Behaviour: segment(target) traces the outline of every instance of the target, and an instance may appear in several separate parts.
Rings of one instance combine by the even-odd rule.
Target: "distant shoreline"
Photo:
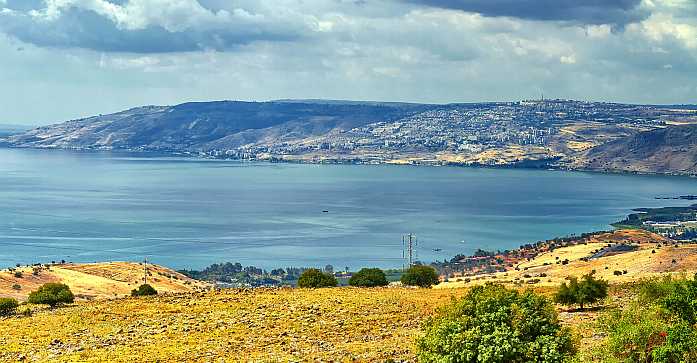
[[[555,165],[525,166],[526,163],[545,162],[540,160],[524,160],[515,164],[505,164],[501,165],[476,163],[470,164],[451,162],[432,163],[428,162],[397,163],[386,161],[377,162],[369,160],[325,159],[316,161],[295,159],[291,160],[280,157],[257,159],[248,159],[215,157],[180,151],[162,151],[119,149],[68,148],[52,148],[20,147],[4,145],[0,141],[0,149],[17,150],[52,151],[105,154],[113,153],[118,154],[131,154],[148,157],[176,157],[193,160],[227,161],[261,163],[272,163],[315,165],[377,165],[423,167],[447,167],[481,169],[513,169],[559,171],[614,175],[660,176],[665,177],[678,177],[697,178],[696,174],[651,172],[616,170],[604,170],[577,168],[571,168]]]

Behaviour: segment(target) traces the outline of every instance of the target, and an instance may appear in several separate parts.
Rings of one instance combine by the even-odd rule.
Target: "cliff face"
[[[593,148],[585,152],[571,164],[572,168],[579,168],[604,171],[646,172],[655,173],[680,174],[697,174],[697,125],[685,125],[683,126],[670,126],[665,128],[642,132],[632,136],[607,143]]]

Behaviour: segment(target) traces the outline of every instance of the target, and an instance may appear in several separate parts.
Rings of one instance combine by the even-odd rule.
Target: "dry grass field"
[[[0,297],[9,297],[24,301],[29,293],[45,283],[52,282],[59,282],[67,284],[79,300],[102,299],[120,297],[130,295],[131,290],[137,288],[144,281],[144,266],[138,263],[118,262],[82,264],[65,264],[36,267],[23,267],[10,270],[0,270]],[[209,284],[194,280],[165,267],[148,264],[148,282],[157,290],[163,292],[187,292],[210,288]],[[22,276],[16,275],[17,271]]]
[[[517,270],[512,269],[508,271],[472,277],[468,283],[465,278],[452,279],[448,282],[438,285],[437,288],[446,288],[461,287],[491,281],[512,285],[527,285],[555,287],[571,276],[580,277],[595,270],[595,276],[609,281],[614,284],[635,281],[639,279],[671,273],[679,274],[684,273],[691,274],[697,271],[697,244],[675,244],[658,235],[641,230],[621,230],[595,236],[586,244],[564,247],[542,254],[531,260],[520,264]],[[626,243],[638,246],[638,250],[585,260],[595,252],[610,244],[617,244]],[[563,260],[568,260],[568,264],[563,264]],[[616,271],[623,274],[615,275]]]
[[[682,244],[678,247],[659,236],[642,231],[628,230],[594,236],[588,243],[557,249],[520,264],[519,269],[475,279],[468,283],[463,281],[443,283],[432,289],[415,289],[399,287],[360,289],[347,287],[327,289],[265,289],[206,291],[206,284],[191,281],[164,268],[153,265],[149,279],[162,294],[154,297],[123,297],[141,280],[142,265],[124,263],[52,266],[34,277],[29,269],[22,278],[26,291],[42,282],[61,281],[68,283],[84,300],[52,310],[43,306],[26,305],[32,312],[31,316],[0,317],[0,361],[55,362],[231,362],[326,361],[349,362],[399,361],[412,362],[416,360],[415,339],[419,336],[421,324],[441,306],[465,294],[469,286],[489,281],[503,283],[518,289],[531,289],[550,297],[559,283],[569,276],[578,276],[593,271],[611,282],[611,296],[604,307],[623,306],[634,297],[630,283],[642,278],[670,273],[694,273],[697,269],[697,245]],[[572,328],[580,344],[582,361],[597,361],[588,355],[604,338],[596,333],[595,321],[606,309],[577,310],[559,306],[560,320]],[[607,244],[629,242],[639,245],[637,250],[589,260],[584,259]],[[3,271],[0,278],[3,293],[14,280]],[[567,265],[556,263],[568,259]],[[616,277],[614,271],[623,271]]]
[[[293,361],[384,361],[389,358],[398,361],[414,361],[414,340],[418,335],[421,322],[439,306],[464,293],[462,289],[437,290],[432,289],[385,288],[371,289],[335,288],[314,290],[289,289],[224,290],[143,298],[126,298],[79,303],[54,310],[39,309],[30,317],[16,317],[0,320],[0,361],[51,361],[144,362]]]

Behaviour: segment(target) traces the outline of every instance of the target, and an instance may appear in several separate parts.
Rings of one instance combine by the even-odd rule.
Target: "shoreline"
[[[496,170],[505,169],[538,170],[587,173],[606,175],[626,175],[672,177],[683,177],[693,179],[697,178],[697,174],[617,170],[606,170],[579,168],[570,168],[557,165],[525,166],[524,163],[535,163],[543,160],[523,160],[514,164],[483,164],[477,163],[467,164],[455,162],[420,162],[400,163],[385,161],[376,161],[356,159],[323,159],[319,161],[295,159],[284,159],[283,156],[278,157],[246,159],[208,156],[184,151],[164,151],[117,149],[69,148],[51,148],[19,147],[0,144],[0,149],[15,150],[49,151],[71,152],[89,154],[107,154],[111,153],[118,154],[132,154],[147,157],[166,157],[187,159],[191,160],[226,161],[258,163],[271,163],[307,165],[352,165],[426,167],[445,167],[479,169],[492,169]]]

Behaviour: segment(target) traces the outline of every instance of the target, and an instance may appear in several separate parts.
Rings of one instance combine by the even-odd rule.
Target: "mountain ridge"
[[[278,100],[259,102],[237,101],[189,102],[171,106],[142,106],[110,114],[88,117],[42,127],[0,138],[0,146],[26,148],[47,148],[171,152],[218,158],[321,162],[394,163],[505,166],[529,165],[589,170],[697,174],[697,167],[684,161],[672,163],[641,165],[650,155],[634,158],[625,154],[633,151],[620,141],[647,132],[697,123],[697,107],[673,105],[643,105],[565,100],[534,100],[511,102],[432,104],[368,101],[328,100]],[[665,160],[680,153],[679,148],[657,147]],[[666,139],[652,138],[648,142],[661,143]],[[621,160],[631,160],[632,165],[623,165]],[[606,162],[590,162],[594,158]]]

